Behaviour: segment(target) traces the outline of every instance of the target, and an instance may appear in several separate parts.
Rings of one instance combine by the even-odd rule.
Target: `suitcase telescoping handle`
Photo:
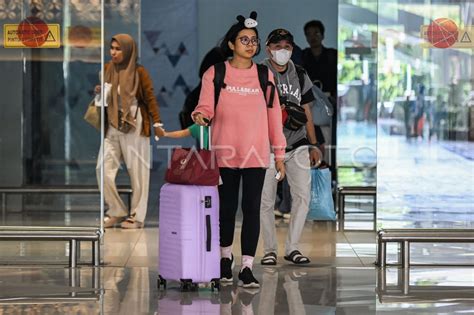
[[[204,126],[200,126],[200,149],[202,150],[204,147]],[[211,150],[211,128],[209,125],[208,130],[208,150]]]
[[[206,215],[206,228],[207,234],[206,247],[206,251],[209,252],[211,251],[211,220],[210,215]]]

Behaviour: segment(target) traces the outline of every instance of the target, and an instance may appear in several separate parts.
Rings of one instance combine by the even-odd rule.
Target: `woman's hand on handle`
[[[192,118],[195,123],[201,126],[207,126],[209,122],[209,119],[205,117],[204,116],[203,114],[198,112],[199,113],[195,113]]]

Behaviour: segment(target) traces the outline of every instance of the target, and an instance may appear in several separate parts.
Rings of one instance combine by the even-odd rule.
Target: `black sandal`
[[[290,261],[295,264],[305,264],[310,263],[310,262],[309,258],[302,255],[298,250],[293,250],[288,256],[284,256],[284,259],[288,261]]]
[[[276,253],[272,252],[265,254],[261,260],[261,265],[276,265],[277,263],[277,257]]]

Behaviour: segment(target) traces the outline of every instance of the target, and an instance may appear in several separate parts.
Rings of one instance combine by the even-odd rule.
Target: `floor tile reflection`
[[[410,306],[410,314],[471,314],[474,307],[474,268],[453,268],[413,267],[409,269],[389,268],[377,271],[377,293],[378,297],[377,306],[377,312],[382,314],[389,313],[397,314],[402,306]]]
[[[286,314],[352,314],[435,314],[468,313],[473,309],[471,289],[474,285],[474,270],[470,268],[435,268],[413,267],[407,273],[393,267],[380,272],[373,264],[375,260],[375,233],[371,231],[351,231],[339,229],[336,223],[320,222],[308,222],[303,232],[301,250],[310,257],[311,263],[305,266],[295,266],[283,260],[282,256],[284,248],[280,248],[277,267],[265,268],[258,263],[263,250],[259,244],[254,272],[262,287],[258,290],[245,290],[234,284],[222,288],[221,292],[212,292],[210,287],[203,286],[196,292],[180,293],[178,282],[170,282],[166,291],[160,291],[157,287],[158,267],[158,229],[154,227],[133,231],[114,229],[107,230],[103,251],[105,264],[100,269],[83,265],[75,269],[68,269],[65,265],[23,266],[0,266],[0,314],[174,314]],[[47,258],[56,253],[65,254],[65,244],[46,241],[37,248],[32,244],[18,244],[3,242],[0,246],[1,257],[14,257],[20,253],[20,245],[27,249],[21,257],[25,261],[37,254]],[[459,251],[455,244],[445,244],[443,248],[413,249],[413,260],[425,258],[424,254]],[[284,243],[288,222],[280,221],[277,230],[280,243]],[[237,241],[234,250],[236,261],[240,263],[240,250]],[[397,252],[396,248],[389,249],[389,256],[394,257]],[[236,240],[239,239],[240,228],[236,232]],[[233,270],[236,278],[239,265]]]

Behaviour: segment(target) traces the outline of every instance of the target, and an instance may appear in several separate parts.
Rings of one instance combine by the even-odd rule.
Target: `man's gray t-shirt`
[[[266,58],[263,63],[271,70],[274,75],[279,96],[286,97],[288,101],[301,106],[308,103],[311,103],[314,99],[312,92],[312,87],[313,85],[308,75],[305,73],[304,87],[300,88],[300,83],[296,67],[291,60],[288,63],[288,68],[284,73],[280,73],[272,67],[270,60]],[[285,137],[287,141],[287,146],[289,147],[301,140],[307,137],[306,127],[304,126],[295,132],[284,127],[283,129]]]

